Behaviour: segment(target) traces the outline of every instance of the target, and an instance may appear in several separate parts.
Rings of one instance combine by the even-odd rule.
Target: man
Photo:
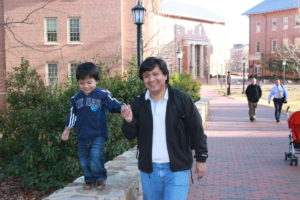
[[[270,94],[268,98],[268,103],[270,104],[271,99],[273,96],[273,100],[275,109],[275,118],[277,123],[281,122],[280,121],[280,117],[282,106],[284,99],[288,100],[288,94],[286,88],[282,85],[280,79],[276,80],[275,84],[276,85],[271,88]]]
[[[248,85],[245,93],[246,93],[247,98],[248,102],[249,112],[250,121],[253,121],[257,119],[255,117],[256,113],[257,104],[262,95],[261,87],[257,84],[256,83],[256,79],[254,78],[251,79],[251,84]]]
[[[203,177],[206,171],[207,147],[206,136],[203,130],[201,117],[191,98],[185,93],[168,85],[169,77],[169,72],[165,62],[161,59],[154,57],[148,57],[141,65],[139,71],[139,75],[146,88],[146,92],[137,97],[131,106],[128,106],[120,111],[125,120],[122,127],[123,134],[129,139],[133,139],[137,137],[139,153],[138,160],[138,166],[141,173],[141,180],[144,200],[162,200],[166,199],[179,200],[183,200],[187,199],[189,186],[189,177],[193,162],[191,147],[195,149],[196,167],[196,172],[199,179]]]

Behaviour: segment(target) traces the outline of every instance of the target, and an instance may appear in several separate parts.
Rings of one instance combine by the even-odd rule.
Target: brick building
[[[280,75],[282,71],[281,67],[282,63],[276,56],[276,50],[284,51],[285,48],[291,45],[295,45],[297,49],[300,49],[300,23],[299,0],[265,0],[242,14],[249,16],[249,28],[250,32],[249,45],[249,75],[262,76],[268,76]]]
[[[31,69],[36,69],[47,85],[54,85],[67,81],[67,78],[73,74],[78,63],[86,61],[98,61],[110,63],[109,68],[113,71],[124,72],[129,60],[136,55],[136,27],[133,23],[131,9],[137,4],[137,0],[93,0],[85,1],[81,0],[63,1],[55,0],[51,1],[29,0],[31,1],[4,0],[0,2],[0,22],[15,22],[11,24],[0,24],[0,105],[4,108],[5,94],[4,82],[6,73],[12,71],[13,66],[19,66],[22,58],[29,60]],[[182,60],[183,70],[202,78],[209,73],[217,73],[218,69],[225,62],[222,56],[224,49],[224,40],[223,36],[224,30],[224,20],[210,12],[195,6],[182,4],[175,4],[171,1],[157,0],[144,0],[143,5],[147,10],[143,27],[144,57],[152,55],[162,57],[167,60],[171,72],[175,72],[178,65],[176,57],[176,52],[179,46],[185,53]],[[25,19],[25,23],[18,23]]]

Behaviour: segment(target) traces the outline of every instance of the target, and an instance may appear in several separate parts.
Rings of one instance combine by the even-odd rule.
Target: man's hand
[[[196,162],[195,171],[195,172],[197,175],[197,179],[199,179],[203,178],[206,172],[206,164],[202,162]]]
[[[130,105],[123,105],[121,108],[121,115],[128,123],[132,122],[133,118],[132,110]]]
[[[270,101],[268,101],[268,104],[270,104]]]
[[[69,137],[71,129],[67,127],[66,127],[61,136],[61,140],[66,141],[70,138]]]

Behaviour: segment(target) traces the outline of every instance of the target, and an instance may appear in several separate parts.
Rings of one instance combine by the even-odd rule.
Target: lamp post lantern
[[[246,58],[243,57],[242,59],[243,65],[243,87],[242,94],[246,93],[245,92],[245,72]]]
[[[181,73],[181,61],[183,56],[183,52],[181,50],[179,46],[178,49],[176,53],[176,54],[178,61],[178,72],[180,76]]]
[[[286,76],[286,60],[284,60],[282,61],[283,71],[283,84],[285,84]]]
[[[143,53],[142,48],[142,25],[144,22],[144,18],[146,10],[143,6],[142,6],[140,1],[138,1],[138,3],[133,9],[132,7],[132,12],[134,24],[138,25],[137,26],[137,63],[138,67],[140,67],[142,60]]]

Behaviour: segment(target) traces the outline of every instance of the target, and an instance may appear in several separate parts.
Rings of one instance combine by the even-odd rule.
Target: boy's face
[[[94,78],[90,77],[88,77],[84,79],[79,79],[78,81],[79,87],[84,93],[86,95],[90,94],[96,87],[98,82],[98,80],[97,82]]]

